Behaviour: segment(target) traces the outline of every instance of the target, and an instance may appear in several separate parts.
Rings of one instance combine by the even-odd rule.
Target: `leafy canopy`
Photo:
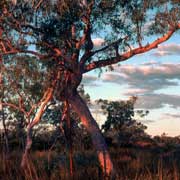
[[[44,60],[45,59],[51,60],[50,65],[58,65],[63,68],[73,70],[75,65],[77,69],[77,63],[81,60],[81,72],[83,73],[90,70],[119,62],[129,58],[130,56],[117,59],[125,52],[130,50],[132,46],[144,47],[148,44],[146,37],[150,35],[159,34],[165,34],[170,30],[174,31],[179,28],[180,12],[180,2],[177,0],[132,0],[128,1],[112,0],[54,0],[38,1],[36,2],[32,0],[28,1],[23,0],[15,1],[2,0],[0,6],[1,18],[0,16],[1,41],[4,43],[0,49],[1,54],[17,54],[19,53],[32,54]],[[104,48],[97,50],[97,47],[92,45],[92,39],[99,36],[105,40]],[[135,54],[145,52],[145,49],[140,51],[131,52]],[[108,58],[108,63],[102,62]],[[101,64],[96,62],[102,60]],[[113,58],[116,58],[116,62]],[[72,59],[76,62],[75,64]]]

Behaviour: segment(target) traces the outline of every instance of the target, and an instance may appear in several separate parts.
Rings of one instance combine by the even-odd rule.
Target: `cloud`
[[[160,63],[155,60],[150,60],[150,61],[142,63],[141,65],[146,66],[151,66],[160,65]]]
[[[174,114],[166,113],[162,115],[164,116],[163,117],[170,119],[172,118],[173,119],[180,119],[180,114],[178,113],[179,114]]]
[[[125,81],[124,80],[126,77],[126,75],[124,74],[117,73],[119,74],[115,73],[110,73],[112,72],[103,74],[102,78],[103,82],[117,83],[118,84]]]
[[[117,66],[114,67],[114,72],[110,72],[103,75],[102,78],[103,82],[109,82],[119,84],[125,84],[129,87],[125,94],[126,95],[131,95],[134,93],[138,94],[147,93],[151,93],[161,89],[168,88],[166,87],[178,86],[179,84],[177,80],[180,80],[180,64],[169,64],[171,63],[158,64],[151,62],[153,63],[140,65],[139,66],[129,65],[123,65],[119,67]]]
[[[138,99],[135,105],[136,108],[149,109],[157,109],[162,108],[166,105],[168,105],[173,108],[179,108],[180,106],[180,96],[176,95],[159,94],[144,94],[146,95],[138,96]]]
[[[143,124],[148,124],[146,125],[156,122],[153,120],[146,119],[148,120],[141,120],[139,121]]]
[[[170,55],[180,55],[180,44],[171,43],[173,44],[160,45],[157,50],[156,52],[152,53],[152,55],[158,57]]]
[[[137,95],[138,93],[138,95],[147,93],[149,90],[147,89],[141,89],[135,88],[137,89],[129,89],[123,94],[129,96]]]
[[[127,89],[124,93],[125,96],[131,96],[135,95],[138,96],[138,100],[136,106],[137,108],[152,109],[156,109],[161,108],[167,105],[171,106],[172,108],[176,108],[180,107],[180,96],[175,95],[161,94],[157,94],[158,89],[159,90],[163,90],[166,88],[171,87],[175,87],[175,88],[179,86],[180,74],[180,63],[178,64],[167,63],[159,64],[155,62],[151,61],[151,63],[145,63],[138,66],[132,65],[126,65],[116,66],[114,67],[114,71],[112,72],[105,73],[102,77],[103,82],[114,83],[121,85],[126,85]]]
[[[178,95],[169,94],[161,93],[156,92],[162,92],[157,90],[163,90],[163,93],[166,88],[172,87],[176,89],[180,86],[180,63],[176,64],[170,63],[166,63],[158,64],[152,60],[150,63],[145,63],[138,66],[132,65],[123,65],[114,67],[114,71],[105,73],[101,75],[102,82],[107,83],[113,83],[117,84],[122,85],[127,89],[124,91],[124,95],[128,97],[131,96],[136,95],[138,98],[136,105],[135,104],[136,108],[145,109],[157,109],[162,108],[167,105],[173,108],[180,108],[180,96]],[[85,75],[83,82],[86,85],[91,86],[95,86],[100,85],[97,80],[97,77],[90,75]]]
[[[149,20],[151,21],[146,22],[144,25],[143,29],[142,29],[144,33],[149,32],[149,30],[155,22],[154,20]]]
[[[96,38],[92,39],[92,40],[95,47],[99,47],[103,45],[105,42],[105,40],[101,38]]]
[[[96,76],[90,75],[84,74],[86,75],[83,75],[82,85],[83,84],[86,86],[98,86],[97,81],[96,83],[97,77]]]

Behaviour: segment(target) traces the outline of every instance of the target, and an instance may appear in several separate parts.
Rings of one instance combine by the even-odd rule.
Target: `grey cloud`
[[[180,119],[180,114],[175,114],[165,113],[163,116],[167,118]]]
[[[160,65],[160,63],[154,60],[150,60],[152,61],[145,62],[140,65],[146,66],[149,66]]]
[[[169,56],[177,54],[177,53],[170,52],[166,51],[159,51],[152,53],[152,55],[158,57],[165,56]]]
[[[84,75],[83,77],[82,84],[84,84],[86,86],[98,86],[97,81],[96,83],[97,77],[90,75]]]
[[[139,121],[143,124],[150,124],[156,122],[154,120],[150,120],[146,119],[148,120],[141,120]]]
[[[103,82],[114,83],[121,85],[127,85],[127,89],[124,95],[129,96],[135,95],[139,97],[136,104],[136,108],[147,109],[156,109],[164,107],[166,104],[173,108],[180,108],[180,96],[176,95],[161,94],[157,94],[156,91],[169,87],[178,87],[180,78],[180,64],[165,63],[161,64],[156,64],[154,61],[149,64],[145,64],[137,66],[131,65],[127,65],[115,66],[113,72],[104,73],[101,77]],[[97,83],[95,76],[87,76],[86,74],[84,82],[88,85],[92,83],[93,85]]]
[[[136,88],[138,89],[131,88],[133,89],[129,88],[124,94],[126,96],[133,96],[145,94],[149,92],[151,90],[147,89],[142,89],[144,88],[140,89]]]
[[[159,94],[145,94],[147,95],[138,96],[138,98],[137,102],[135,106],[136,108],[149,109],[156,109],[164,107],[166,105],[168,105],[173,108],[179,108],[180,106],[180,96],[176,95]]]
[[[141,30],[145,33],[149,32],[149,30],[151,27],[155,22],[154,20],[150,20],[149,22],[145,23],[143,29]]]
[[[103,82],[107,82],[119,84],[120,83],[124,83],[124,81],[126,77],[125,77],[118,73],[119,74],[115,73],[117,74],[113,73],[105,73],[102,78]]]
[[[152,55],[157,57],[171,55],[180,55],[180,44],[176,44],[174,43],[172,44],[163,45],[159,46],[159,48],[155,51],[157,52],[152,53]]]
[[[157,90],[158,90],[172,86],[177,86],[180,84],[175,80],[180,80],[180,64],[163,64],[155,65],[155,67],[153,62],[152,64],[148,65],[132,66],[134,65],[123,65],[119,67],[114,67],[115,71],[110,73],[106,73],[103,77],[103,81],[106,82],[110,82],[120,84],[127,84],[132,92],[128,92],[128,91],[124,94],[129,95],[127,94],[132,95],[134,92],[138,94],[147,93],[151,93]]]

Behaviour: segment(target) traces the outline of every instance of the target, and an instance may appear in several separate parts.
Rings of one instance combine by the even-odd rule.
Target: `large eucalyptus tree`
[[[19,62],[24,57],[30,57],[35,56],[37,61],[45,64],[44,71],[47,71],[46,83],[43,84],[43,96],[37,105],[30,108],[23,109],[23,99],[14,108],[23,111],[27,119],[29,119],[28,130],[29,137],[33,126],[38,123],[45,110],[48,103],[53,98],[66,102],[71,105],[74,110],[79,116],[83,124],[91,135],[92,141],[96,148],[100,164],[104,172],[111,174],[113,170],[113,164],[109,155],[106,144],[97,124],[84,101],[77,92],[77,88],[81,82],[85,73],[101,68],[125,61],[138,54],[144,53],[158,47],[159,44],[169,39],[180,27],[180,0],[78,0],[1,0],[0,5],[0,56],[1,72],[0,79],[5,79],[2,72],[7,61],[12,63],[20,57]],[[102,37],[100,46],[96,46],[92,39]],[[30,148],[31,142],[30,138],[28,138],[26,150]],[[154,40],[150,43],[147,37],[152,35]],[[1,101],[1,106],[8,105],[8,102]],[[29,120],[31,112],[37,113]],[[37,108],[37,112],[32,110]],[[1,85],[4,81],[0,80]],[[17,86],[22,88],[24,86]]]

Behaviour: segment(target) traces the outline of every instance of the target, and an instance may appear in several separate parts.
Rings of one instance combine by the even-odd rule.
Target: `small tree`
[[[127,144],[134,138],[141,137],[145,135],[144,131],[147,127],[141,123],[136,121],[134,116],[137,112],[138,114],[140,110],[136,111],[134,108],[135,103],[137,99],[136,97],[133,97],[126,101],[117,101],[99,100],[98,102],[101,106],[102,110],[103,110],[105,115],[107,115],[107,118],[105,122],[102,126],[102,131],[104,132],[105,136],[110,138],[112,142],[113,141],[116,141],[116,144]],[[143,110],[142,109],[140,113],[144,115]]]

